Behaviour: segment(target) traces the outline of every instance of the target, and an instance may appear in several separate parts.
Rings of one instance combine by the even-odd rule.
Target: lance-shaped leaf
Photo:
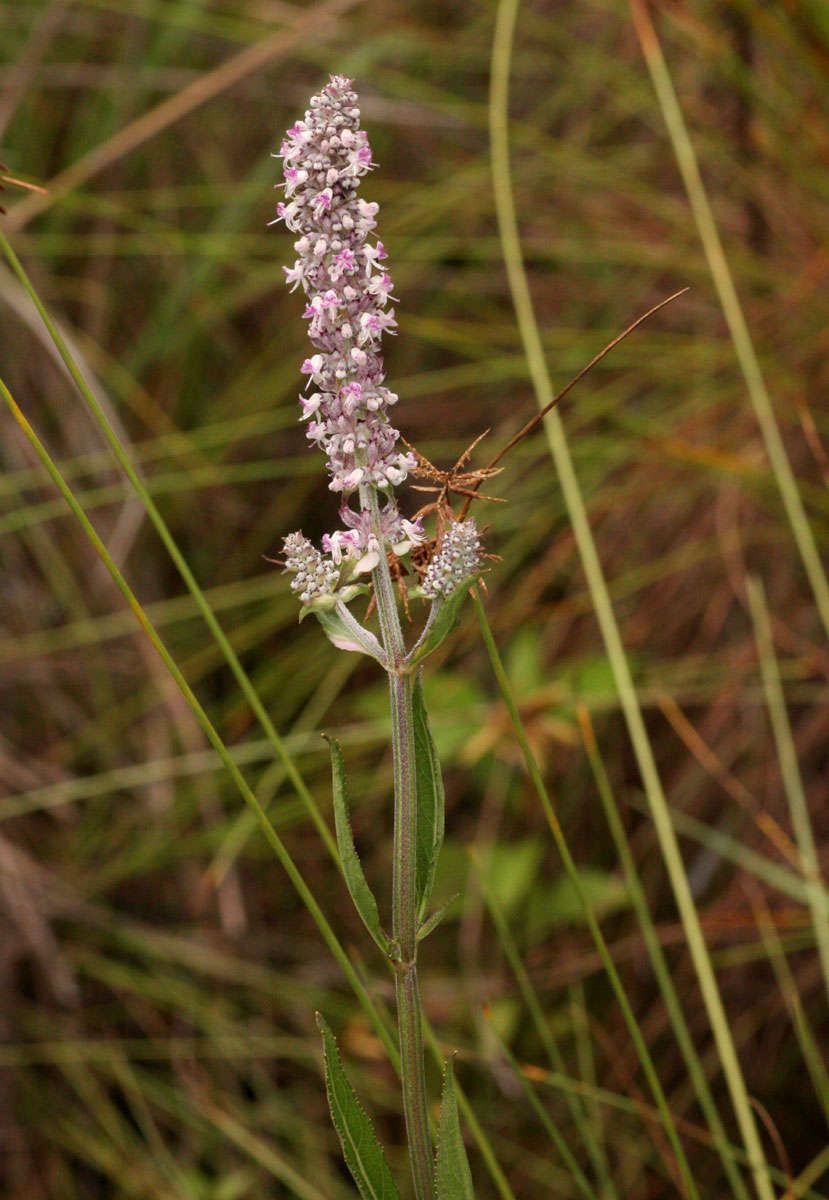
[[[432,933],[442,921],[451,907],[459,897],[460,893],[456,893],[448,900],[437,909],[419,925],[416,936],[418,942],[422,941]]]
[[[457,623],[462,605],[470,589],[476,583],[478,574],[467,577],[447,598],[433,601],[433,607],[423,634],[420,640],[413,649],[407,661],[410,671],[418,665],[442,643]]]
[[[343,873],[350,895],[360,916],[373,939],[384,954],[390,955],[390,943],[380,923],[377,903],[365,877],[354,842],[350,823],[344,762],[339,744],[335,739],[326,737],[330,748],[332,767],[332,785],[336,836]]]
[[[395,1184],[383,1151],[368,1117],[349,1082],[342,1066],[335,1038],[321,1015],[317,1013],[316,1018],[323,1040],[326,1088],[331,1116],[341,1144],[346,1163],[364,1200],[400,1200],[399,1192]]]
[[[313,612],[331,643],[339,649],[367,654],[385,666],[386,660],[381,646],[374,635],[359,624],[344,604],[339,604],[336,608],[315,606],[310,604],[304,606],[300,612],[300,622],[309,612]]]
[[[413,712],[415,767],[417,796],[416,857],[416,891],[419,921],[423,919],[431,894],[438,860],[444,837],[444,794],[442,777],[436,749],[431,733],[424,701],[422,682],[418,673],[413,682]]]
[[[471,1173],[461,1133],[454,1082],[453,1061],[450,1057],[445,1064],[438,1146],[435,1170],[435,1183],[437,1200],[475,1200]]]

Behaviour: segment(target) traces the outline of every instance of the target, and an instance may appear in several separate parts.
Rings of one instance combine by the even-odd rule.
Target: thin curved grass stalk
[[[748,1158],[759,1200],[774,1200],[766,1158],[709,954],[673,827],[610,597],[559,413],[554,408],[544,419],[544,427],[575,536],[593,604],[610,663],[665,864],[667,868]],[[519,0],[499,0],[491,66],[490,112],[493,182],[500,237],[513,302],[538,406],[545,409],[554,395],[528,285],[517,224],[509,159],[508,104],[511,55]]]
[[[726,1132],[701,1062],[687,1025],[679,998],[658,935],[636,867],[632,852],[594,735],[588,709],[579,703],[577,713],[585,747],[608,824],[624,874],[628,892],[640,925],[651,962],[671,1020],[675,1036],[718,1151],[733,1194],[738,1200],[747,1200],[748,1193],[728,1148]]]
[[[747,598],[757,644],[767,706],[776,744],[780,769],[800,858],[802,875],[808,894],[825,991],[829,997],[829,916],[825,903],[825,889],[792,730],[790,725],[772,637],[771,623],[762,585],[758,578],[750,577],[746,580]]]
[[[473,603],[486,650],[529,774],[545,815],[557,849],[574,889],[602,963],[612,987],[677,1161],[677,1165],[688,1196],[699,1200],[699,1194],[651,1055],[586,894],[583,884],[529,743],[510,683],[493,638],[480,597],[475,589],[473,593]]]
[[[829,637],[829,586],[813,533],[788,456],[727,259],[699,168],[693,146],[655,28],[643,0],[630,0],[632,18],[666,125],[700,238],[754,412],[762,433],[769,461],[815,600],[825,632]]]
[[[825,1065],[819,1039],[814,1032],[801,1000],[796,981],[788,964],[785,952],[768,906],[757,888],[757,895],[751,897],[759,932],[763,940],[767,956],[773,968],[781,995],[788,1010],[806,1068],[809,1074],[814,1092],[822,1108],[825,1121],[829,1128],[829,1074]]]
[[[566,1064],[553,1032],[543,1013],[540,1003],[494,891],[485,878],[480,877],[487,906],[494,923],[500,944],[513,972],[523,1000],[533,1022],[539,1039],[547,1054],[552,1071],[566,1075]],[[614,1197],[618,1194],[606,1160],[596,1139],[592,1124],[577,1097],[568,1091],[564,1096],[573,1121],[578,1129],[596,1173],[602,1196]],[[567,1164],[580,1190],[584,1193],[586,1182],[582,1173],[573,1173],[573,1165],[568,1154]],[[562,1148],[558,1138],[553,1138],[561,1154]],[[591,1186],[587,1185],[590,1196],[595,1194]]]
[[[33,286],[6,237],[0,231],[0,245],[10,266],[34,304],[93,419],[104,435],[119,465],[137,494],[200,612],[275,752],[282,763],[289,779],[335,861],[339,862],[334,841],[314,799],[287,751],[254,686],[233,648],[211,606],[144,482],[120,442],[98,399],[90,388],[60,333]]]
[[[72,511],[75,517],[173,679],[209,740],[220,757],[244,801],[253,811],[266,838],[312,916],[328,946],[344,973],[394,1064],[398,1063],[397,1048],[377,1012],[375,1005],[282,840],[273,826],[225,745],[139,601],[119,569],[41,441],[4,383],[0,379],[0,395]]]
[[[524,1095],[568,1169],[579,1194],[590,1200],[599,1200],[599,1195],[590,1183],[562,1135],[536,1095],[525,1073],[507,1046],[490,1025],[490,1035],[496,1043],[499,1052],[507,1061],[516,1075]],[[573,1091],[565,1090],[565,1098],[576,1102],[578,1098]],[[563,1071],[554,1071],[556,1077],[565,1075]]]

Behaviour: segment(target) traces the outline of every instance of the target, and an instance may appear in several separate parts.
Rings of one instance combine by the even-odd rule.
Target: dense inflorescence
[[[292,575],[291,588],[304,605],[333,594],[339,577],[339,569],[330,561],[325,559],[320,552],[300,531],[288,535],[284,540],[285,567]]]
[[[342,494],[341,516],[345,528],[323,538],[323,548],[338,565],[344,558],[373,560],[381,550],[380,539],[393,545],[423,540],[419,525],[403,519],[392,492],[416,464],[413,454],[397,449],[399,434],[389,420],[389,410],[398,397],[384,385],[381,336],[396,329],[394,309],[388,306],[393,283],[382,264],[387,256],[381,241],[372,238],[379,206],[357,196],[360,180],[373,167],[367,135],[359,126],[360,114],[350,80],[336,75],[311,101],[309,111],[287,133],[280,152],[284,162],[285,200],[278,205],[277,218],[300,237],[295,243],[296,263],[284,273],[293,290],[301,285],[309,298],[304,313],[315,352],[301,366],[314,390],[299,398],[309,440],[321,446],[327,455],[331,490]],[[385,495],[379,522],[371,514],[370,489]],[[349,506],[348,497],[357,491],[360,501],[358,512]]]
[[[427,597],[434,599],[448,596],[466,579],[475,574],[480,568],[483,552],[475,522],[470,518],[449,525],[439,550],[430,563],[423,579],[422,590]]]

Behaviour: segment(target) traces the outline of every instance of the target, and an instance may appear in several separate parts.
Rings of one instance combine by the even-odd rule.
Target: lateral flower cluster
[[[291,589],[299,598],[303,604],[308,604],[323,597],[332,595],[338,582],[339,570],[330,560],[326,560],[320,552],[301,532],[297,531],[284,538],[285,568],[292,574]]]
[[[399,397],[385,386],[381,342],[384,331],[395,332],[394,309],[389,306],[393,282],[382,264],[387,256],[381,241],[372,238],[379,206],[357,196],[360,180],[373,167],[367,135],[360,127],[360,114],[351,79],[334,75],[320,93],[311,98],[309,111],[287,133],[279,152],[284,162],[285,200],[277,206],[277,218],[298,235],[295,265],[283,268],[292,291],[301,286],[309,298],[303,315],[309,322],[308,333],[315,351],[301,366],[313,391],[300,397],[302,420],[308,420],[307,437],[326,452],[332,490],[342,495],[341,516],[345,528],[323,537],[322,547],[338,567],[345,559],[358,559],[361,569],[369,569],[384,551],[381,540],[399,548],[423,541],[420,523],[407,521],[400,514],[393,491],[416,465],[415,455],[398,450],[399,433],[389,420],[389,411]],[[371,490],[384,494],[379,523],[371,515]],[[360,501],[356,512],[347,501],[356,492]]]
[[[423,594],[431,599],[446,598],[466,579],[478,572],[483,556],[483,550],[475,523],[472,519],[451,523],[444,536],[440,549],[429,564],[422,583]]]

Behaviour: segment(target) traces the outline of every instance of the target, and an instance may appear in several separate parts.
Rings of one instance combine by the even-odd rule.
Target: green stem
[[[404,1115],[416,1200],[433,1200],[432,1146],[429,1133],[421,1009],[416,966],[417,944],[416,849],[417,808],[411,675],[404,674],[405,646],[389,567],[382,547],[379,562],[372,574],[381,633],[388,663],[390,694],[394,780],[394,824],[392,936],[398,957],[394,964],[395,972]],[[361,502],[370,504],[378,540],[383,548],[376,493],[367,489]]]

